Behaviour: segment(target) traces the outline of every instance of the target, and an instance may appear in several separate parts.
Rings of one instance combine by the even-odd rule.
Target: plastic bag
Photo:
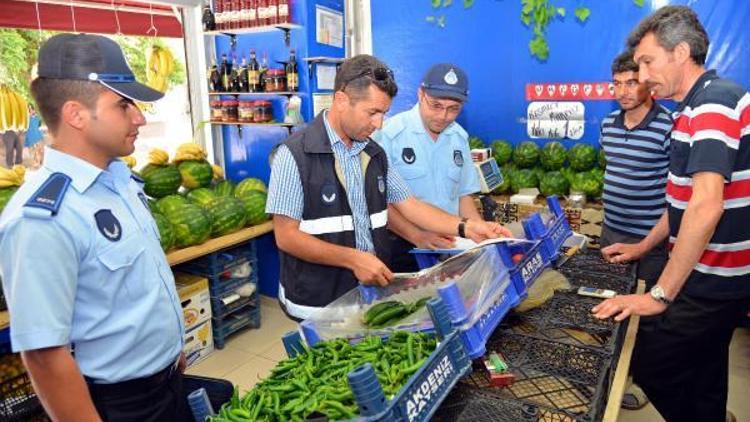
[[[517,312],[524,312],[533,309],[542,305],[552,298],[556,290],[569,290],[571,286],[566,277],[562,274],[551,269],[546,269],[536,280],[527,291],[528,295],[526,299],[513,309]]]

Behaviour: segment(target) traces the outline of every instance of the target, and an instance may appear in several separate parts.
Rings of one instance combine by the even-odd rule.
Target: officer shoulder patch
[[[402,149],[402,153],[401,156],[403,161],[407,164],[411,164],[415,163],[416,159],[416,157],[414,149],[410,147],[406,147]]]
[[[336,201],[337,197],[337,191],[336,187],[334,183],[329,181],[324,183],[321,188],[321,200],[324,205],[329,206],[333,205]]]
[[[453,151],[453,155],[454,163],[459,167],[463,167],[464,163],[464,158],[461,150],[455,150]]]
[[[122,228],[120,223],[110,210],[106,209],[101,209],[94,214],[98,230],[103,236],[109,240],[115,242],[120,240],[122,236]]]
[[[24,205],[26,207],[38,208],[49,211],[52,216],[56,215],[59,210],[63,199],[71,183],[71,179],[68,175],[57,172],[50,175],[49,177],[33,195],[29,199]]]
[[[377,175],[378,189],[381,194],[385,193],[386,184],[385,183],[384,177],[381,175],[379,175],[378,177]]]
[[[147,199],[145,194],[142,192],[138,192],[138,194],[137,194],[140,200],[149,212],[151,211],[151,207],[150,207]]]
[[[143,180],[140,176],[139,176],[134,173],[132,173],[131,176],[132,179],[141,184],[145,184],[144,178]]]

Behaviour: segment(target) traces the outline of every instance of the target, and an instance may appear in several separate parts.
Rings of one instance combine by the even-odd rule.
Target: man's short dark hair
[[[709,43],[707,34],[694,11],[686,6],[664,6],[641,21],[634,31],[628,36],[627,44],[630,49],[635,49],[645,35],[650,33],[654,34],[659,45],[671,53],[679,43],[684,42],[688,44],[692,60],[699,65],[705,64]]]
[[[31,92],[37,104],[39,113],[50,131],[55,134],[60,125],[62,106],[68,101],[78,101],[92,111],[96,108],[96,103],[100,95],[106,88],[95,82],[79,80],[60,79],[40,78],[36,78],[31,85]]]
[[[391,98],[395,97],[399,90],[390,70],[385,64],[373,56],[363,54],[349,58],[342,63],[335,77],[334,86],[335,91],[343,90],[353,98],[358,99],[364,98],[370,85],[373,85],[385,93]]]
[[[626,72],[638,72],[639,68],[638,64],[633,60],[634,54],[633,50],[628,50],[618,55],[613,61],[611,69],[613,75],[616,74]]]

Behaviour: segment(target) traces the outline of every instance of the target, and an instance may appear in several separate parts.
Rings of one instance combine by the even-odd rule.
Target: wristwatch
[[[650,289],[649,293],[652,298],[666,305],[671,305],[673,301],[668,299],[662,287],[657,284]]]
[[[461,218],[461,221],[459,222],[457,232],[459,237],[464,238],[466,238],[465,231],[466,223],[468,220],[468,218]]]

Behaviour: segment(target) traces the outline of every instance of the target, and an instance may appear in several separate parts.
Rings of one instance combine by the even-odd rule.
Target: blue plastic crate
[[[425,363],[409,380],[398,394],[390,402],[386,399],[380,384],[371,365],[366,364],[351,371],[348,376],[350,385],[359,407],[359,416],[356,421],[429,421],[441,403],[460,379],[471,371],[471,361],[467,355],[459,334],[451,328],[447,310],[442,300],[437,297],[429,301],[427,305],[434,323],[436,332],[441,342]],[[288,354],[293,357],[302,350],[302,339],[299,332],[289,332],[282,339]]]
[[[211,253],[199,258],[180,265],[177,270],[203,276],[208,278],[213,277],[219,277],[223,273],[238,265],[244,264],[249,261],[256,262],[256,247],[254,239],[248,242],[219,251]]]
[[[250,297],[242,297],[228,304],[224,303],[221,298],[211,297],[212,316],[216,318],[221,318],[241,308],[248,306],[258,307],[258,294],[257,289]]]
[[[534,213],[527,219],[522,222],[527,239],[541,240],[546,254],[549,260],[553,262],[558,258],[562,247],[566,240],[573,234],[566,216],[560,205],[556,194],[546,198],[551,215],[551,219],[545,224],[538,213]]]
[[[223,349],[226,343],[227,337],[244,328],[259,328],[261,321],[260,307],[255,306],[245,305],[245,307],[239,309],[231,314],[221,318],[212,318],[212,327],[214,339],[214,344],[217,349]]]
[[[209,292],[212,297],[220,298],[231,294],[241,286],[248,283],[255,284],[257,288],[258,280],[255,270],[249,277],[239,277],[235,278],[219,277],[213,277],[209,278]]]

